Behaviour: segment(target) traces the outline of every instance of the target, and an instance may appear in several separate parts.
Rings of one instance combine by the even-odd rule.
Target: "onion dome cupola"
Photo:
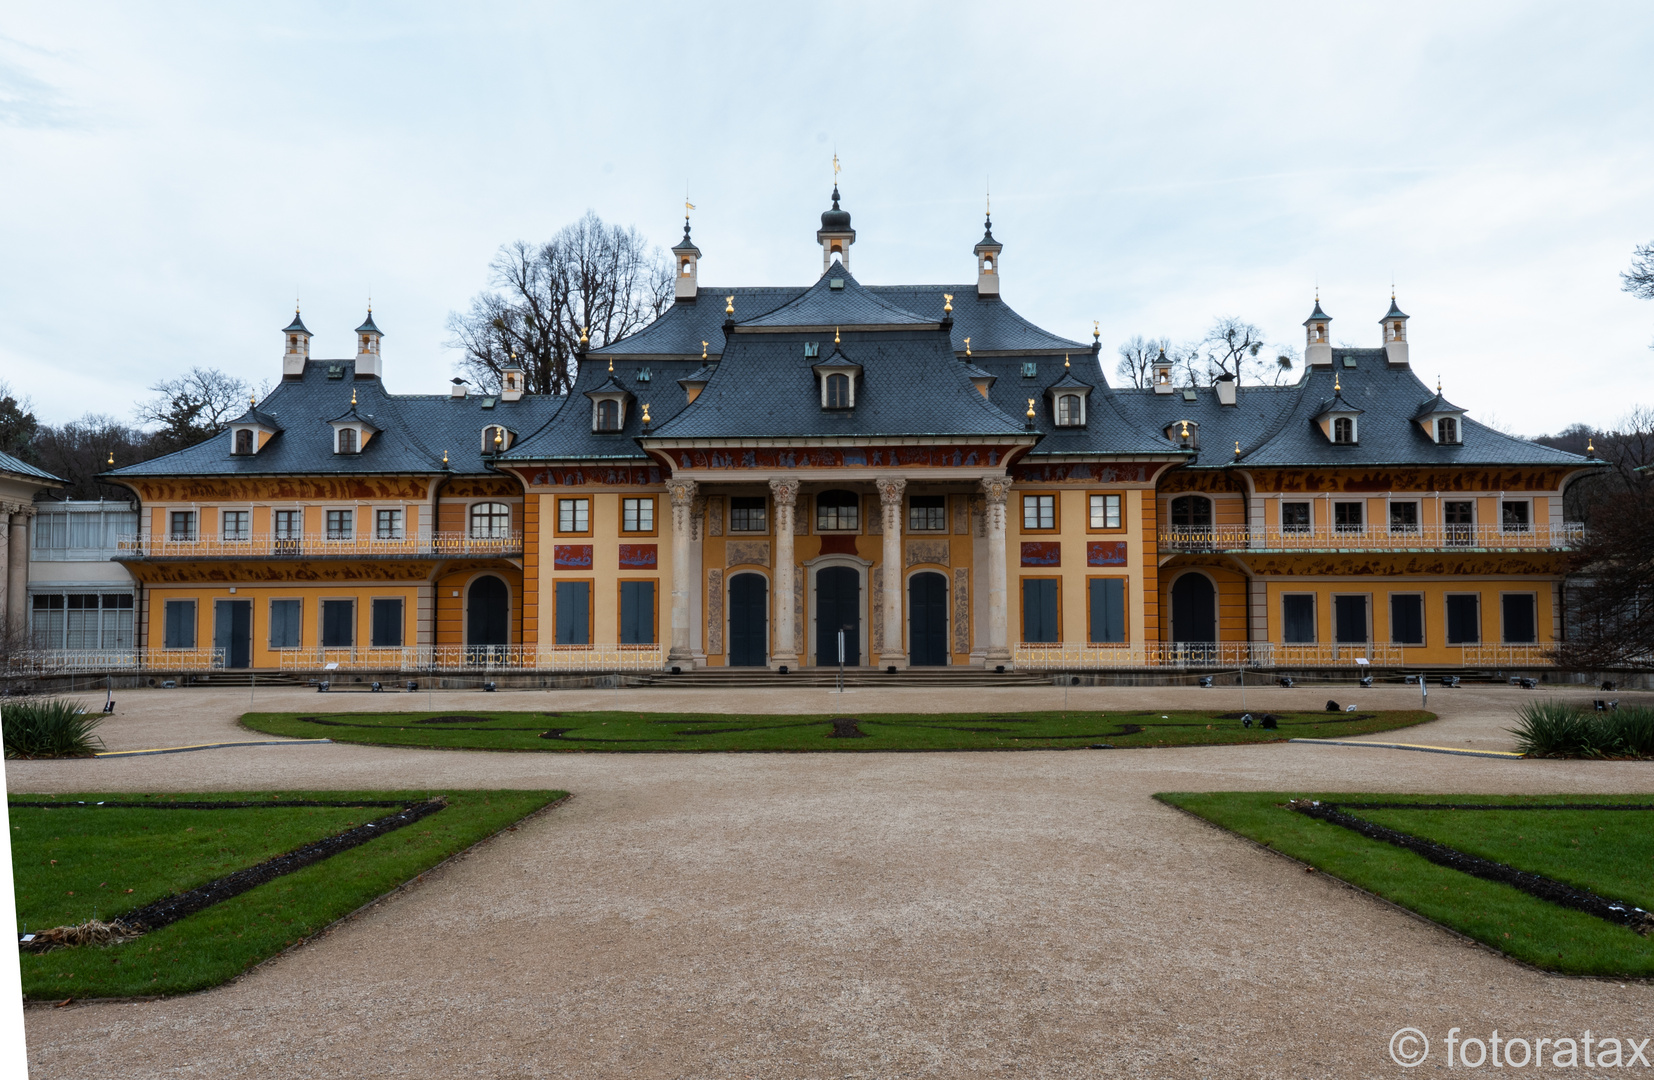
[[[851,214],[840,207],[840,195],[835,181],[832,193],[832,207],[821,214],[821,227],[816,234],[823,251],[823,274],[829,270],[835,258],[848,270],[849,248],[855,242],[856,234],[851,225]]]
[[[1392,291],[1392,300],[1389,310],[1381,320],[1384,346],[1388,363],[1392,365],[1403,366],[1410,365],[1409,350],[1406,333],[1406,324],[1409,317],[1400,310]]]
[[[688,211],[694,208],[686,201],[684,233],[681,242],[670,249],[674,258],[676,271],[675,275],[674,298],[678,301],[694,301],[698,294],[698,261],[702,254],[691,239]]]
[[[985,218],[984,235],[973,250],[978,260],[978,280],[977,291],[979,298],[998,298],[1000,294],[999,281],[999,262],[1002,246],[993,236],[991,230],[991,211]]]
[[[1325,314],[1321,307],[1317,293],[1314,309],[1303,325],[1306,327],[1306,344],[1304,358],[1306,367],[1312,368],[1319,366],[1330,367],[1333,361],[1330,337],[1330,317]]]
[[[378,378],[382,376],[381,342],[384,335],[374,322],[370,303],[366,319],[355,331],[358,341],[358,352],[355,363],[355,377],[360,378]]]
[[[283,359],[283,378],[299,378],[303,376],[305,363],[309,360],[311,334],[303,323],[296,304],[293,320],[284,330],[285,348]]]

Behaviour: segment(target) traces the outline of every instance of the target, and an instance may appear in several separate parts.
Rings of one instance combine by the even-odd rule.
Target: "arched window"
[[[1078,426],[1083,422],[1082,403],[1081,397],[1076,394],[1062,394],[1057,399],[1057,422],[1059,426]]]
[[[1196,495],[1187,495],[1173,499],[1171,505],[1172,525],[1178,529],[1209,529],[1212,525],[1212,503],[1207,497]]]
[[[508,537],[511,526],[511,512],[508,504],[493,502],[474,504],[470,512],[470,536],[474,538],[495,539]]]
[[[1441,444],[1455,444],[1459,442],[1459,436],[1457,419],[1452,417],[1442,417],[1436,421],[1437,442]]]
[[[850,407],[850,377],[845,374],[831,374],[826,377],[826,407],[830,409],[846,409]]]
[[[234,441],[234,453],[240,455],[249,455],[254,452],[253,433],[251,429],[240,429],[235,432]]]
[[[358,433],[355,428],[339,428],[338,435],[338,454],[353,454],[358,452]]]
[[[603,432],[611,432],[620,430],[620,411],[619,402],[611,399],[607,399],[596,402],[596,430]]]
[[[853,530],[859,527],[859,509],[860,497],[854,492],[842,490],[833,490],[821,493],[816,499],[818,530]]]
[[[1354,420],[1349,417],[1336,417],[1333,421],[1333,442],[1347,444],[1356,442],[1354,433],[1355,427]]]

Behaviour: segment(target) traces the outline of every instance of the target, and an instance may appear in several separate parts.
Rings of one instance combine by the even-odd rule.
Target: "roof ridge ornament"
[[[944,293],[944,314],[951,314],[953,310],[952,302],[953,298],[953,294],[949,293]]]
[[[701,359],[705,362],[708,358],[708,351],[709,342],[705,340],[701,341],[702,347]]]
[[[734,313],[733,302],[734,298],[734,294],[731,294],[726,297],[726,303],[725,314],[732,316]]]
[[[965,347],[965,352],[967,357],[972,356],[971,341],[971,336],[967,336],[963,339]]]
[[[839,327],[835,326],[835,335],[834,342],[837,347],[841,342]]]

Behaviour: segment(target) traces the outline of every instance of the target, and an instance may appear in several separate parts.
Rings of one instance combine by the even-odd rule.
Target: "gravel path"
[[[459,753],[334,746],[255,747],[93,762],[7,763],[11,791],[512,786],[568,788],[575,798],[320,940],[215,991],[166,1001],[27,1011],[32,1077],[1100,1077],[1364,1077],[1402,1074],[1386,1053],[1392,1031],[1411,1024],[1431,1035],[1433,1073],[1447,1027],[1482,1036],[1654,1035],[1654,985],[1556,978],[1527,970],[1151,800],[1157,790],[1222,789],[1477,792],[1654,792],[1654,765],[1458,758],[1385,749],[1275,746],[1043,753],[602,756]],[[622,691],[620,708],[837,712],[1052,707],[1062,690],[800,693],[786,701],[751,693]],[[237,739],[247,691],[126,692],[105,736],[113,749]],[[1498,688],[1431,692],[1440,722],[1367,738],[1504,749],[1511,707],[1532,694]],[[1073,708],[1237,707],[1234,690],[1073,689]],[[615,692],[479,695],[435,695],[439,709],[616,707]],[[1253,710],[1320,706],[1328,690],[1247,690]],[[1340,688],[1329,695],[1367,706],[1411,707],[1417,690]],[[317,708],[314,692],[259,691],[258,708]],[[329,709],[407,707],[410,695],[337,696]]]

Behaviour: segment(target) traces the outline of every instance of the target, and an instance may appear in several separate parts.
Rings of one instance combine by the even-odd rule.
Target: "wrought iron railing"
[[[122,537],[118,558],[211,559],[260,557],[307,558],[393,558],[520,555],[523,550],[523,535],[515,532],[497,536],[476,536],[461,532],[438,532],[391,538],[373,537],[330,538],[309,535],[298,537],[255,534],[239,539],[216,536],[177,538],[150,535]]]
[[[283,650],[279,657],[281,670],[311,672],[372,670],[411,673],[426,671],[529,671],[596,671],[600,672],[659,671],[665,668],[665,649],[661,644],[633,645],[458,646],[388,648]]]
[[[151,671],[186,672],[222,670],[226,651],[222,648],[173,649],[133,648],[105,650],[50,649],[32,650],[12,654],[0,663],[0,670],[11,676],[25,675],[40,676],[118,671]]]
[[[1549,667],[1555,665],[1554,652],[1555,646],[1535,644],[1479,644],[1461,646],[1462,662],[1464,667],[1501,668]]]
[[[1161,551],[1194,552],[1223,551],[1409,551],[1462,549],[1479,550],[1566,550],[1577,546],[1583,538],[1584,526],[1576,521],[1518,528],[1495,525],[1424,525],[1411,528],[1343,527],[1304,529],[1251,529],[1244,526],[1170,527],[1159,529],[1158,542]]]

